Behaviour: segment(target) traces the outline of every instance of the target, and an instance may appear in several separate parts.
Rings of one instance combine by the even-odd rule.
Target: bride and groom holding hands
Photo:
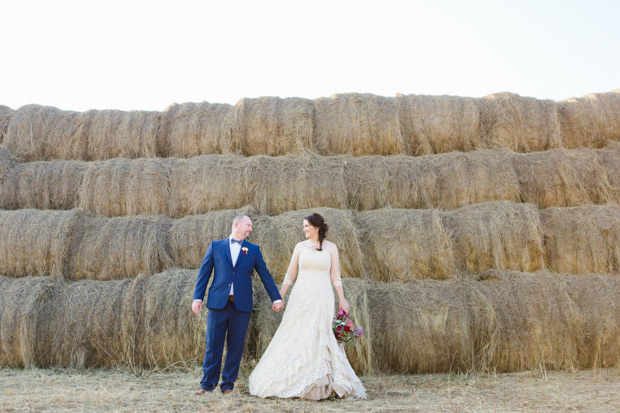
[[[317,400],[329,397],[334,392],[340,398],[366,399],[365,389],[353,370],[332,331],[332,322],[334,315],[334,289],[339,297],[339,308],[349,313],[349,305],[344,296],[340,275],[338,250],[335,244],[325,240],[328,227],[321,215],[315,213],[303,219],[303,230],[307,239],[296,244],[280,293],[265,263],[259,246],[246,241],[252,231],[252,220],[246,216],[238,216],[233,219],[231,234],[228,238],[211,242],[201,264],[194,291],[192,309],[196,316],[200,314],[208,283],[213,272],[213,281],[208,291],[206,307],[210,310],[207,316],[206,348],[203,366],[203,376],[197,396],[213,391],[219,383],[223,349],[226,341],[227,351],[220,387],[224,394],[232,393],[242,357],[246,333],[253,307],[251,278],[253,271],[257,272],[272,302],[272,309],[277,312],[284,309],[283,297],[295,281],[281,323],[261,359],[249,377],[250,394],[261,397],[298,398]]]

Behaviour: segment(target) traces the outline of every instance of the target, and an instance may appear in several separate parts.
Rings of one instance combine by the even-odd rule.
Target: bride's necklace
[[[320,245],[320,243],[314,243],[310,240],[308,240],[309,244],[313,249],[317,249]]]

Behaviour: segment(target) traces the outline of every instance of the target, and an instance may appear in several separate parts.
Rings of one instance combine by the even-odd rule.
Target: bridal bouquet
[[[348,316],[349,315],[342,310],[339,310],[336,316],[333,320],[332,324],[333,332],[339,344],[347,345],[354,344],[357,339],[362,336],[364,331],[362,327],[355,328],[352,321]]]

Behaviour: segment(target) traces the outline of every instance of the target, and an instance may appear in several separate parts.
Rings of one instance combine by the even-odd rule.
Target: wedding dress
[[[291,291],[281,323],[264,354],[249,378],[249,389],[251,394],[261,397],[298,398],[317,400],[329,397],[333,390],[340,398],[366,399],[365,389],[353,370],[343,350],[337,342],[332,330],[332,321],[335,313],[334,296],[330,275],[331,259],[330,252],[313,250],[308,240],[296,245],[299,250],[299,269],[297,279]]]

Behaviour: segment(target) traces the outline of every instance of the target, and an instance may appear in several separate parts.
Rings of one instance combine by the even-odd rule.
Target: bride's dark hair
[[[326,236],[328,230],[328,226],[324,219],[319,213],[314,213],[305,217],[309,224],[317,228],[318,228],[319,248],[316,250],[321,251],[322,249],[322,243]]]

